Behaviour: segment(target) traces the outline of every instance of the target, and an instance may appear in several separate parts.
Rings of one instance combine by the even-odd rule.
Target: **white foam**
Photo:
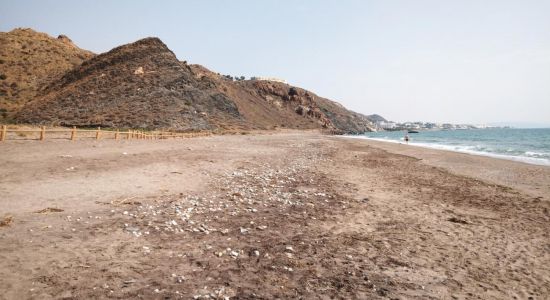
[[[542,158],[535,157],[540,154],[544,155],[543,153],[531,152],[525,152],[525,156],[506,155],[474,150],[477,146],[463,146],[455,145],[457,146],[449,145],[437,144],[423,143],[409,142],[408,145],[418,147],[449,151],[469,154],[496,158],[517,161],[532,164],[539,165],[550,166],[550,160]],[[355,135],[357,136],[343,136],[341,137],[350,138],[363,139],[387,142],[398,144],[404,144],[401,141],[381,138],[370,138],[370,137]]]
[[[526,151],[525,154],[526,156],[539,158],[544,157],[550,157],[550,153],[539,152],[531,151]]]

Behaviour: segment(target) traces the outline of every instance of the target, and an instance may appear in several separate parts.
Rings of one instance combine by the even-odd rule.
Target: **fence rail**
[[[175,138],[187,138],[212,135],[212,133],[204,131],[202,132],[191,132],[183,133],[163,131],[157,132],[148,132],[137,130],[129,130],[125,131],[115,130],[103,130],[99,127],[96,129],[78,129],[74,127],[71,129],[46,129],[45,125],[38,129],[8,129],[6,125],[3,125],[0,129],[0,142],[3,142],[8,139],[8,133],[20,133],[24,134],[29,133],[38,133],[40,136],[36,139],[41,141],[45,140],[48,133],[67,133],[67,139],[74,141],[78,139],[80,133],[91,133],[93,138],[97,140],[104,139],[112,139],[116,140],[123,139],[144,139],[149,140]]]

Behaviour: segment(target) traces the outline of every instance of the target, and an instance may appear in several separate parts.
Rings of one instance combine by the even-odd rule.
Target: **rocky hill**
[[[367,116],[367,118],[371,121],[375,123],[388,122],[385,118],[377,114],[372,114]]]
[[[28,123],[86,126],[125,127],[152,129],[198,130],[235,129],[270,129],[278,126],[293,128],[331,128],[330,121],[318,112],[314,113],[314,103],[309,103],[302,91],[292,94],[290,86],[275,88],[268,82],[255,82],[251,84],[258,87],[250,93],[235,82],[224,79],[203,68],[189,66],[184,62],[178,61],[175,55],[157,38],[147,38],[134,43],[122,46],[92,58],[48,86],[44,91],[44,95],[25,106],[17,116],[17,120]],[[286,99],[285,103],[275,104],[266,100],[260,96],[265,94],[268,99],[270,93]]]
[[[80,66],[67,73],[63,77],[46,88],[44,95],[26,105],[17,116],[17,120],[30,123],[50,123],[63,125],[117,127],[126,127],[150,129],[155,128],[167,128],[183,130],[241,127],[246,123],[239,113],[235,103],[219,92],[211,82],[196,79],[189,66],[177,60],[176,56],[158,38],[146,38],[131,44],[121,46],[86,61]]]
[[[244,118],[256,128],[261,129],[270,129],[279,127],[284,128],[300,128],[304,129],[325,128],[334,128],[332,122],[322,113],[314,100],[316,96],[306,91],[283,83],[268,81],[251,80],[237,81],[232,81],[221,75],[212,72],[200,65],[190,65],[196,77],[213,83],[217,89],[232,100],[236,104]]]
[[[66,72],[81,64],[85,60],[93,57],[94,53],[78,48],[67,36],[61,35],[57,38],[52,37],[44,33],[40,33],[30,29],[17,28],[9,32],[0,32],[0,120],[11,117],[12,113],[34,98],[40,90],[53,81],[57,80]]]
[[[178,60],[162,41],[156,38],[147,38],[136,42],[118,47],[110,51],[87,60],[41,90],[40,95],[23,107],[15,117],[18,122],[38,124],[140,128],[147,129],[198,130],[239,130],[285,128],[307,129],[324,128],[344,133],[369,131],[373,127],[371,122],[363,115],[349,111],[337,103],[320,97],[308,91],[279,82],[252,80],[234,81],[211,71],[199,65],[189,65]]]
[[[256,111],[258,106],[267,106],[268,114],[248,114],[247,118],[256,124],[265,123],[264,126],[278,124],[282,127],[301,128],[319,128],[317,127],[329,128],[342,133],[359,133],[373,130],[375,126],[367,116],[348,110],[339,103],[320,97],[309,91],[278,82],[253,80],[232,81],[218,74],[214,73],[199,65],[191,65],[192,69],[198,77],[207,77],[216,82],[221,91],[236,102],[242,108],[242,99],[248,99],[249,103],[254,105],[248,109],[242,109],[249,112]],[[279,112],[274,115],[273,110]],[[294,122],[287,122],[297,118]]]

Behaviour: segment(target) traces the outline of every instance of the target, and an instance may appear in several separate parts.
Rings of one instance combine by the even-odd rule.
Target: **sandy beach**
[[[268,299],[281,298],[332,299],[546,299],[550,294],[550,168],[511,161],[404,145],[323,135],[313,132],[288,131],[269,134],[218,136],[176,140],[158,140],[8,141],[0,146],[0,299],[81,299],[104,298],[186,299]]]

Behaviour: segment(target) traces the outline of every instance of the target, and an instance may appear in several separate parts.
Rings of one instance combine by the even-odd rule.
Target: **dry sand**
[[[272,135],[221,136],[180,140],[148,141],[10,141],[0,144],[0,218],[12,216],[0,224],[0,299],[86,299],[95,298],[212,299],[228,297],[247,298],[484,299],[549,299],[550,288],[550,168],[476,156],[361,140],[354,140],[302,132],[288,132]]]

